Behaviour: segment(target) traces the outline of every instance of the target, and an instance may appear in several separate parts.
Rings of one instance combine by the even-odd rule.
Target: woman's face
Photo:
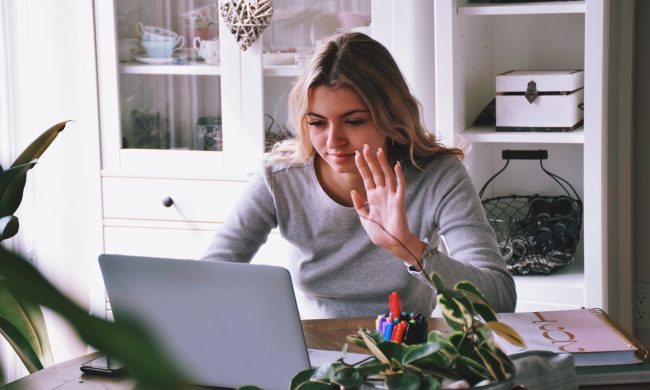
[[[354,159],[355,151],[361,151],[365,143],[375,152],[380,146],[386,150],[386,137],[374,125],[369,111],[357,93],[349,88],[330,88],[323,85],[310,89],[308,104],[307,121],[310,140],[319,157],[330,166],[335,173],[358,173]]]

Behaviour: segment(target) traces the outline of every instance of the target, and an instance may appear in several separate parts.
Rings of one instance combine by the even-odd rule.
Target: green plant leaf
[[[509,374],[514,376],[516,369],[516,368],[513,362],[508,355],[504,352],[497,346],[495,346],[494,352],[502,362],[504,365],[508,373]]]
[[[378,331],[359,328],[359,332],[364,332],[370,339],[374,340],[375,344],[377,344],[384,341],[384,337],[382,333]],[[350,335],[346,337],[346,341],[349,343],[365,349],[369,349],[368,348],[364,340],[359,333],[355,335]]]
[[[463,327],[468,329],[473,327],[475,321],[476,313],[473,306],[471,302],[467,297],[463,296],[457,296],[452,298],[458,305],[461,311],[464,323]]]
[[[457,290],[463,291],[474,303],[480,303],[489,306],[488,300],[485,297],[476,286],[472,283],[468,281],[458,281],[454,287]]]
[[[407,346],[393,342],[389,341],[385,341],[377,344],[378,349],[389,359],[398,361],[401,364],[404,355],[407,351]]]
[[[326,363],[316,368],[309,381],[320,381],[324,380],[331,381],[334,373],[334,368],[337,363]]]
[[[333,390],[334,388],[332,384],[324,382],[320,382],[319,381],[315,382],[305,382],[300,385],[295,389],[297,390]]]
[[[420,389],[421,382],[418,377],[408,372],[398,374],[388,375],[385,382],[389,390],[390,389],[409,390],[416,390]]]
[[[37,370],[52,364],[52,358],[48,336],[42,312],[39,306],[16,298],[0,281],[0,315],[14,328],[20,333],[20,340],[13,342],[10,338],[11,334],[6,335],[7,339],[26,366],[29,370],[34,368]],[[39,362],[34,364],[32,357],[32,350]],[[22,340],[28,342],[28,349],[25,344]],[[24,348],[24,351],[17,348]]]
[[[421,383],[420,390],[439,390],[441,389],[441,385],[439,381],[435,378],[429,375],[426,375],[422,378]]]
[[[21,202],[23,197],[23,191],[25,186],[27,173],[36,163],[35,161],[20,165],[11,168],[5,171],[0,174],[0,216],[11,215],[15,213]]]
[[[16,235],[18,231],[19,227],[19,221],[17,217],[13,215],[8,215],[6,216],[0,217],[0,242],[4,240],[12,237]]]
[[[363,330],[359,330],[359,334],[363,339],[369,351],[381,362],[389,365],[390,361],[377,346],[373,339],[369,336]]]
[[[483,320],[487,322],[490,321],[497,321],[498,319],[495,312],[494,311],[490,306],[475,302],[474,307],[478,315],[480,315]]]
[[[351,344],[364,349],[368,349],[366,344],[363,338],[359,335],[350,335],[346,336],[346,343]]]
[[[437,352],[440,348],[439,344],[427,343],[411,346],[406,348],[406,350],[403,354],[402,360],[402,364],[408,364],[417,360],[425,357]]]
[[[436,290],[438,294],[442,294],[448,291],[442,280],[438,274],[434,272],[431,276],[431,279],[436,288]]]
[[[290,390],[294,390],[294,389],[298,388],[299,385],[305,382],[308,382],[317,369],[314,368],[313,368],[301,371],[295,375],[292,379],[290,383]]]
[[[429,333],[428,338],[428,342],[437,344],[441,346],[442,347],[453,347],[453,345],[449,340],[445,334],[438,330],[433,330]]]
[[[58,123],[54,125],[44,132],[25,149],[23,151],[14,162],[11,167],[26,164],[40,157],[58,135],[65,127],[69,120]]]
[[[348,387],[352,388],[361,386],[365,382],[363,377],[357,369],[353,367],[344,367],[341,369],[336,371],[333,376],[332,381],[344,387]]]
[[[441,307],[441,311],[446,322],[452,329],[457,330],[462,330],[465,323],[463,312],[459,306],[458,302],[444,294],[438,294],[438,303]]]
[[[488,348],[484,347],[477,347],[476,350],[477,353],[483,361],[485,367],[490,376],[492,381],[500,381],[506,379],[507,372],[506,368],[500,358],[496,354],[495,352]]]
[[[118,324],[89,315],[86,311],[64,295],[40,274],[30,263],[0,246],[0,279],[8,290],[22,301],[27,301],[47,307],[58,313],[71,324],[85,342],[125,363],[136,380],[146,386],[163,389],[179,388],[184,382],[184,377],[167,358],[148,333],[136,322],[126,318]]]
[[[519,333],[514,329],[508,325],[504,323],[496,321],[492,321],[490,322],[485,322],[484,326],[495,332],[500,336],[510,343],[517,346],[522,347],[526,346],[525,342]]]
[[[486,369],[482,364],[477,362],[470,358],[465,356],[459,356],[455,362],[457,371],[461,376],[465,380],[472,385],[484,379],[490,379]]]
[[[246,385],[247,386],[242,386],[235,389],[237,390],[264,390],[256,386]]]
[[[367,363],[361,366],[357,367],[357,369],[361,375],[365,377],[378,374],[379,373],[386,370],[390,367],[388,364],[382,363],[376,360]]]
[[[44,368],[36,351],[35,351],[30,343],[20,330],[4,317],[0,315],[0,332],[12,347],[27,369],[31,373],[35,372]]]

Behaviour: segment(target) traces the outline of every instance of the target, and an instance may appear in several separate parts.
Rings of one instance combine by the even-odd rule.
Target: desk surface
[[[134,383],[127,379],[112,378],[82,373],[78,368],[81,364],[100,354],[96,353],[87,355],[61,363],[52,366],[6,385],[2,387],[3,390],[34,389],[55,389],[59,390],[82,389],[86,390],[91,389],[121,390],[134,388]],[[374,327],[374,318],[348,318],[346,319],[320,320],[308,320],[302,321],[306,343],[309,348],[329,350],[340,350],[347,335],[356,333],[359,327],[369,328]],[[648,384],[589,386],[584,388],[591,390],[639,390],[648,388]],[[441,329],[447,326],[442,319],[434,318],[430,320],[430,329]],[[349,351],[366,352],[357,349],[352,345]]]

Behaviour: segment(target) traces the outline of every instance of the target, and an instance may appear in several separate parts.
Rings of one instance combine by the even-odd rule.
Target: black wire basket
[[[503,150],[502,157],[506,162],[504,166],[484,184],[479,193],[487,217],[496,234],[498,244],[509,272],[514,275],[548,274],[572,262],[579,242],[583,211],[583,204],[577,192],[569,182],[545,169],[541,160],[548,159],[548,152],[544,150],[533,151],[529,150]],[[555,196],[539,195],[510,195],[483,199],[483,194],[490,183],[508,167],[510,160],[536,160],[540,161],[540,168],[561,187],[566,195]]]

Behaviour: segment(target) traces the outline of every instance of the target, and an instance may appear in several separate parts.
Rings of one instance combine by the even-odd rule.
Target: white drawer
[[[102,181],[103,189],[103,198],[104,218],[148,219],[153,220],[184,221],[213,222],[223,222],[225,218],[243,192],[247,185],[247,181],[216,181],[185,179],[154,179],[111,177],[104,177]],[[168,197],[174,201],[170,207],[163,206],[163,200]]]
[[[109,226],[104,228],[105,252],[109,253],[167,258],[198,259],[207,249],[214,235],[214,230],[198,230],[119,226]],[[254,263],[287,266],[288,258],[288,244],[278,233],[274,232],[269,235],[268,240],[260,249],[252,261]]]

